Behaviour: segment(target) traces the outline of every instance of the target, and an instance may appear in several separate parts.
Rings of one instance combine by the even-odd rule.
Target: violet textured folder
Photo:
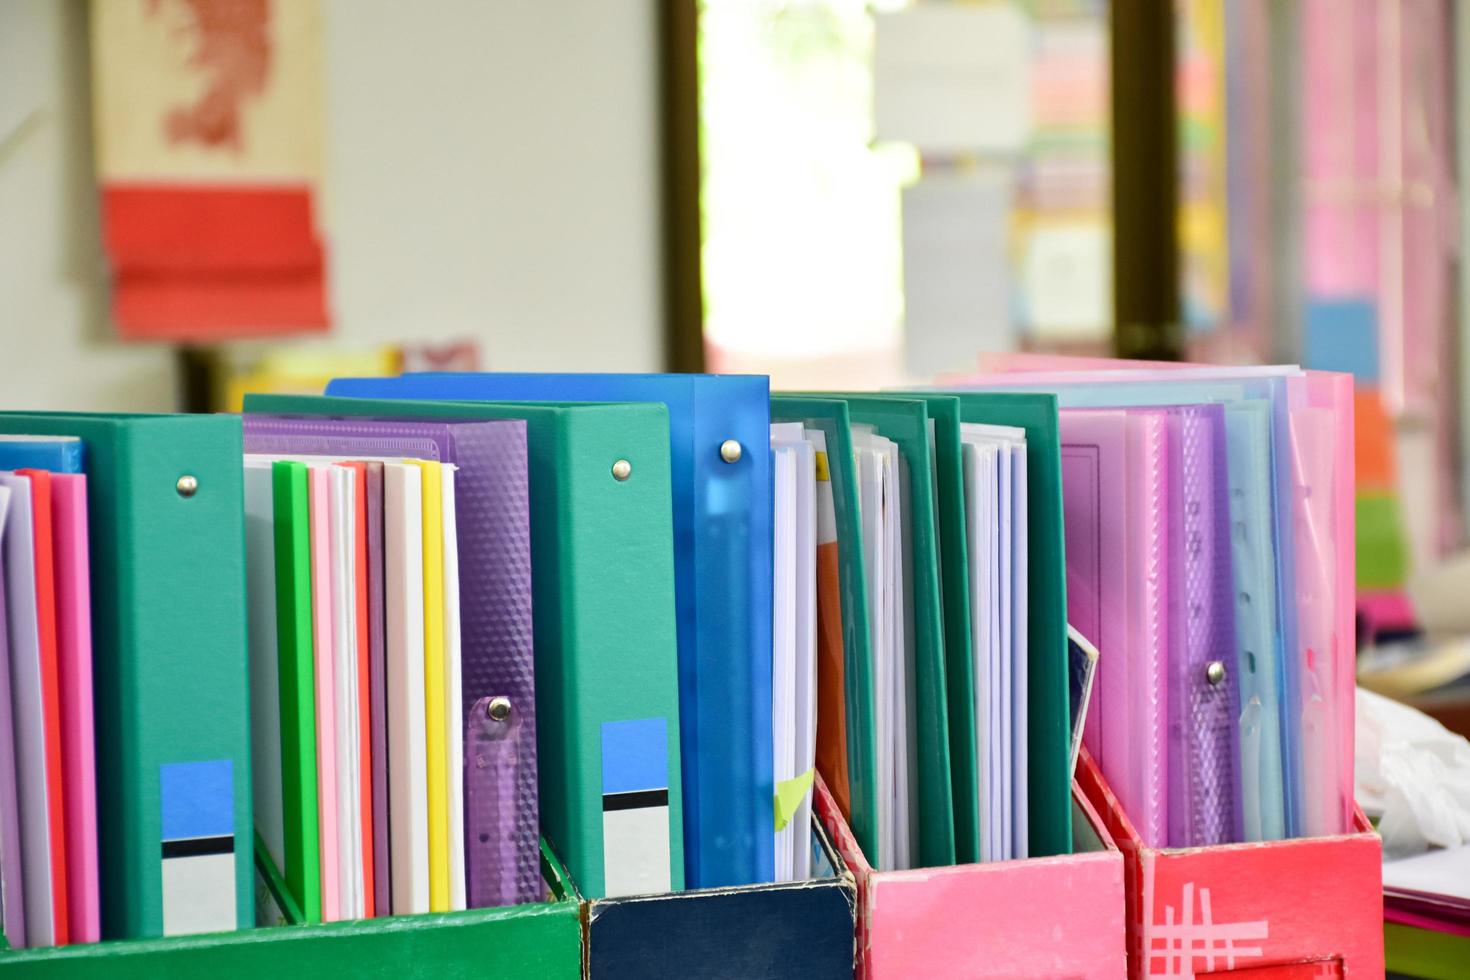
[[[1170,408],[1171,472],[1174,489],[1169,506],[1172,574],[1170,615],[1168,784],[1169,844],[1178,848],[1238,842],[1244,837],[1240,803],[1237,728],[1239,706],[1235,648],[1233,580],[1229,539],[1229,503],[1223,405],[1212,404]]]
[[[375,908],[384,916],[390,907],[391,871],[389,854],[386,675],[386,635],[384,581],[384,555],[383,464],[379,461],[366,462],[366,506],[368,577],[369,698],[371,723],[371,796],[373,805],[374,897]]]
[[[14,751],[7,613],[4,583],[4,550],[0,547],[0,906],[3,910],[3,928],[10,945],[18,948],[26,946],[15,756]],[[0,487],[0,540],[3,540],[9,497],[9,489]]]
[[[248,415],[244,419],[246,452],[362,457],[435,459],[457,466],[456,495],[461,591],[463,725],[481,698],[500,696],[509,698],[522,724],[514,751],[482,756],[466,751],[466,798],[492,797],[507,765],[514,769],[514,807],[476,809],[464,823],[468,906],[477,908],[539,900],[542,894],[539,848],[526,433],[523,420],[432,422]],[[477,813],[505,821],[487,826],[472,822]],[[508,850],[515,859],[508,864],[501,856]]]

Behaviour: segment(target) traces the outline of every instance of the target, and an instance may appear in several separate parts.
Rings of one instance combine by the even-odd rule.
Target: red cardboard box
[[[981,978],[1060,977],[1111,980],[1126,975],[1123,858],[1100,818],[1074,781],[1074,855],[902,871],[875,871],[861,851],[832,796],[818,776],[813,794],[816,812],[857,881],[857,977],[867,980],[894,978]]]
[[[1129,976],[1176,978],[1223,974],[1248,980],[1283,980],[1312,977],[1383,977],[1385,968],[1382,919],[1381,842],[1360,811],[1355,811],[1357,832],[1336,836],[1195,848],[1152,848],[1144,845],[1093,760],[1083,749],[1076,778],[1102,818],[1126,862],[1127,920]]]

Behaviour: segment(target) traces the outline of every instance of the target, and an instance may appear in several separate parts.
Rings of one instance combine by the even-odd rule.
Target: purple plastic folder
[[[1167,420],[1163,410],[1141,409],[1111,410],[1065,409],[1060,412],[1069,621],[1086,636],[1093,636],[1100,656],[1083,737],[1146,845],[1167,845],[1167,697],[1165,669],[1168,645],[1168,513],[1169,489]]]
[[[464,730],[474,731],[471,715],[491,697],[509,698],[517,724],[507,737],[489,746],[467,737],[464,752],[466,891],[468,907],[479,908],[534,901],[542,897],[539,851],[527,447],[524,421],[434,422],[246,415],[243,422],[246,453],[310,455],[387,459],[408,458],[437,460],[456,465],[457,540],[459,553]],[[488,799],[512,802],[510,806],[481,806]]]
[[[1239,705],[1236,666],[1228,485],[1223,405],[1213,404],[1169,408],[1171,487],[1170,507],[1170,619],[1168,719],[1169,845],[1177,848],[1232,843],[1243,839],[1237,728]]]
[[[11,946],[17,948],[26,947],[25,910],[23,895],[19,819],[11,696],[10,671],[4,568],[4,551],[0,548],[0,863],[0,905],[3,909],[3,925],[5,936]],[[10,491],[0,486],[0,540],[3,540]]]

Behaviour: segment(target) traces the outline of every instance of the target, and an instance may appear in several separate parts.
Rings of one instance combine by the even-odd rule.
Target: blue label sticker
[[[654,718],[602,723],[602,790],[604,795],[668,788],[668,749],[666,719]]]
[[[163,841],[195,838],[235,836],[232,761],[228,759],[166,764],[160,766],[160,793]]]

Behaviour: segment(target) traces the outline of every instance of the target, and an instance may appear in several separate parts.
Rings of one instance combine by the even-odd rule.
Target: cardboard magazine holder
[[[579,980],[583,962],[581,906],[565,870],[543,840],[541,869],[549,891],[545,902],[498,908],[315,924],[281,924],[236,931],[158,939],[118,940],[60,947],[0,951],[0,971],[8,977],[56,978],[60,980],[152,980],[167,977],[209,977],[213,980],[255,980],[303,976],[348,976],[389,980],[442,978],[490,973],[500,976]],[[279,910],[275,895],[279,885],[257,875],[257,906]]]
[[[1191,848],[1145,847],[1092,758],[1083,750],[1076,777],[1122,851],[1126,863],[1129,977],[1239,976],[1243,980],[1291,980],[1312,977],[1380,977],[1385,974],[1380,839],[1355,807],[1355,832],[1335,836]]]
[[[814,808],[857,880],[857,976],[862,980],[897,978],[1010,978],[1021,977],[1118,978],[1125,975],[1123,858],[1094,809],[1073,782],[1073,855],[900,871],[875,871],[858,846],[837,805],[819,775],[814,796]]]

